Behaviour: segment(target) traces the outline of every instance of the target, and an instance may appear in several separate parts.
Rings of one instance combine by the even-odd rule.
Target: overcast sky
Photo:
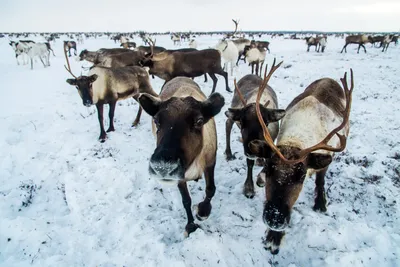
[[[62,0],[0,0],[0,32],[8,31],[128,31],[143,30],[151,32],[156,31],[202,31],[233,30],[232,18],[240,19],[240,29],[245,30],[292,30],[345,31],[400,31],[400,0],[384,0],[380,1],[364,0],[333,0],[329,1],[321,0],[280,0],[276,1],[262,0],[143,0]]]

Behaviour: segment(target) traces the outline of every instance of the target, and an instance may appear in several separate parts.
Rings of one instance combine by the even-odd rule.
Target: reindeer
[[[237,58],[236,66],[238,66],[238,64],[241,58],[243,57],[243,60],[246,64],[246,58],[244,52],[245,47],[251,44],[251,41],[247,39],[242,38],[238,38],[240,39],[232,40],[232,41],[236,46],[238,50],[238,60]]]
[[[167,82],[178,76],[191,77],[197,77],[208,73],[213,81],[212,93],[214,94],[218,78],[214,75],[217,74],[222,75],[225,79],[226,89],[229,93],[231,91],[228,85],[228,76],[221,66],[221,58],[219,52],[214,49],[207,49],[191,52],[177,52],[171,53],[167,51],[155,54],[154,51],[145,55],[145,59],[139,63],[142,66],[150,67],[150,73],[157,76],[165,81],[164,85]],[[153,43],[152,48],[154,45],[154,41]]]
[[[315,50],[316,52],[319,44],[319,39],[321,38],[317,37],[306,37],[305,40],[306,40],[307,48],[307,52],[309,52],[311,46],[315,46]]]
[[[50,52],[48,48],[48,43],[31,43],[27,46],[29,46],[26,51],[26,54],[29,56],[31,65],[31,69],[33,69],[33,60],[35,57],[39,57],[40,61],[42,62],[44,67],[50,66],[50,60],[49,62]],[[44,58],[45,62],[43,60]]]
[[[218,93],[213,93],[207,98],[196,83],[189,78],[181,77],[176,77],[165,84],[159,98],[146,94],[139,95],[139,101],[144,110],[153,118],[153,133],[156,132],[157,145],[150,159],[149,168],[149,173],[160,182],[167,182],[177,184],[187,216],[188,221],[185,228],[185,237],[200,227],[195,223],[191,208],[191,199],[187,185],[188,181],[201,179],[203,172],[206,182],[205,197],[203,201],[198,204],[196,216],[198,220],[204,220],[208,218],[212,210],[211,201],[215,193],[214,172],[216,162],[217,140],[216,126],[213,117],[219,113],[224,104],[224,98]]]
[[[381,44],[382,48],[383,46],[382,52],[388,51],[387,50],[388,48],[390,43],[391,43],[394,36],[395,35],[386,35],[382,41]]]
[[[27,65],[27,61],[25,61],[25,55],[27,55],[27,52],[30,46],[30,44],[32,44],[36,43],[30,40],[21,40],[18,42],[10,41],[9,45],[14,49],[17,65],[19,65],[19,61],[17,57],[22,56],[23,60],[23,65]]]
[[[232,77],[233,73],[233,69],[235,65],[235,62],[238,56],[239,52],[236,46],[231,40],[226,39],[224,40],[220,40],[216,46],[215,49],[216,49],[220,52],[221,56],[224,60],[224,70],[227,71],[227,65],[230,64],[231,74]]]
[[[324,53],[326,46],[327,42],[327,38],[324,36],[322,37],[320,37],[318,41],[318,47],[317,52],[320,52],[320,48],[322,53]]]
[[[134,66],[115,68],[98,67],[96,66],[90,69],[88,76],[81,76],[77,77],[72,73],[66,51],[64,51],[68,67],[65,66],[66,70],[72,75],[73,79],[67,79],[66,82],[77,88],[84,105],[88,107],[92,105],[96,105],[100,127],[100,134],[99,138],[100,142],[105,142],[107,135],[103,123],[103,108],[104,104],[109,104],[109,116],[110,124],[107,132],[115,131],[113,120],[117,101],[131,97],[137,100],[136,94],[141,93],[146,93],[153,96],[158,96],[153,90],[149,80],[148,70],[140,67]],[[140,121],[140,117],[143,109],[139,106],[139,109],[136,118],[131,126],[137,126]]]
[[[139,61],[143,59],[145,54],[139,51],[133,51],[126,49],[114,49],[100,49],[99,51],[93,52],[85,50],[82,51],[79,56],[80,61],[86,60],[92,63],[96,66],[100,66],[104,67],[115,68],[129,66],[139,66]]]
[[[181,45],[181,36],[176,34],[174,34],[171,36],[171,40],[172,40],[174,45],[177,46],[177,45]]]
[[[71,55],[70,50],[73,49],[74,49],[74,54],[76,57],[77,53],[77,49],[76,42],[74,41],[64,41],[64,49],[66,52],[67,50],[70,58]]]
[[[198,47],[196,40],[195,39],[191,39],[189,43],[189,47],[192,48],[197,49],[197,45]]]
[[[253,140],[262,139],[263,133],[261,126],[258,121],[255,108],[256,97],[260,86],[264,81],[258,76],[250,74],[245,76],[236,84],[235,79],[235,91],[230,109],[224,113],[227,117],[226,124],[226,145],[225,154],[228,161],[236,158],[232,153],[230,145],[230,138],[232,127],[235,121],[240,130],[244,149],[244,153],[247,158],[247,177],[244,186],[243,192],[246,197],[251,198],[255,195],[252,170],[255,163],[255,157],[248,147]],[[264,103],[260,108],[264,119],[268,124],[268,131],[274,140],[278,134],[279,128],[279,121],[285,114],[285,110],[277,109],[278,105],[277,97],[274,91],[270,86],[266,85],[266,89],[263,93],[261,102]],[[256,184],[260,187],[264,186],[264,182],[259,174]]]
[[[325,78],[315,81],[305,89],[305,91],[294,99],[287,108],[285,117],[281,121],[280,129],[277,139],[277,144],[275,145],[262,116],[260,105],[256,105],[257,117],[263,129],[264,140],[255,140],[250,143],[249,147],[253,154],[267,159],[265,166],[265,184],[266,200],[264,204],[263,219],[269,230],[263,245],[274,254],[278,253],[285,230],[289,223],[291,211],[302,189],[303,183],[306,176],[316,173],[316,196],[313,210],[326,212],[326,199],[324,187],[324,178],[335,152],[343,151],[346,146],[346,141],[349,131],[349,120],[352,98],[352,93],[354,86],[353,73],[351,69],[351,87],[348,89],[346,73],[341,81],[344,89],[333,79]],[[265,86],[274,72],[279,66],[273,66],[268,76],[264,75],[264,82],[259,91],[256,102],[259,103]]]
[[[349,45],[347,44],[359,44],[357,53],[359,53],[360,47],[363,47],[366,54],[366,49],[364,45],[366,43],[370,42],[370,40],[367,35],[363,34],[364,35],[350,35],[345,38],[345,44],[342,49],[341,52],[342,54],[343,50],[347,53],[347,49],[345,48]]]
[[[257,76],[259,73],[259,69],[260,71],[260,76],[262,72],[262,68],[266,57],[266,52],[264,48],[263,47],[259,47],[254,43],[249,46],[246,46],[246,47],[244,52],[250,67],[251,64],[252,72],[253,75],[254,71],[254,66],[256,66],[256,70],[255,71]]]
[[[371,46],[376,47],[375,44],[375,43],[379,43],[380,44],[379,48],[380,47],[382,46],[382,42],[384,38],[384,36],[382,35],[378,36],[368,36],[369,41],[371,44]]]
[[[136,48],[136,43],[134,42],[124,42],[126,43],[121,43],[120,47],[122,47],[126,49]]]

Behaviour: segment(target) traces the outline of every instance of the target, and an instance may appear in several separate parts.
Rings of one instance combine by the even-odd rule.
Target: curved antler
[[[266,125],[262,118],[259,105],[256,105],[257,116],[260,123],[263,129],[263,133],[265,140],[270,147],[279,157],[284,163],[289,164],[295,164],[304,161],[311,152],[321,149],[334,152],[338,152],[343,151],[346,146],[346,137],[338,133],[341,130],[346,126],[349,120],[350,113],[352,100],[352,94],[354,87],[353,71],[354,70],[350,69],[351,75],[351,86],[349,90],[347,80],[347,72],[345,73],[344,78],[340,79],[342,83],[345,94],[346,101],[345,114],[343,120],[341,124],[330,132],[322,141],[315,145],[305,149],[301,150],[299,154],[299,158],[295,160],[289,160],[284,157],[277,146],[274,143],[269,133]],[[275,59],[273,66],[267,77],[266,75],[267,69],[265,70],[264,81],[259,90],[256,103],[260,102],[262,92],[265,88],[267,82],[274,71],[279,67],[282,62],[276,67],[274,69]],[[334,135],[337,135],[340,141],[340,147],[333,147],[327,144]]]
[[[239,98],[244,106],[248,105],[247,104],[247,102],[240,91],[237,85],[236,79],[235,77],[234,82],[235,89],[239,97]]]
[[[64,51],[64,53],[68,67],[64,65],[65,68],[72,76],[73,77],[76,79],[78,78],[72,73],[69,61],[67,56],[67,52],[65,48],[63,49]]]

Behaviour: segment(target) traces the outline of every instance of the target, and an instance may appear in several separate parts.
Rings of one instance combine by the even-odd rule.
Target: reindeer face
[[[90,76],[81,76],[76,79],[67,79],[66,82],[76,87],[84,105],[88,107],[92,105],[93,103],[93,92],[92,85],[96,80],[98,76],[94,74]]]
[[[79,55],[79,60],[81,61],[86,59],[88,52],[86,49],[84,51],[83,49]]]
[[[192,97],[180,98],[173,97],[165,101],[160,101],[150,95],[144,94],[139,97],[139,101],[144,110],[153,117],[157,130],[157,146],[150,160],[149,171],[152,175],[163,181],[176,181],[183,179],[186,171],[194,160],[201,152],[203,145],[203,126],[214,116],[219,113],[224,103],[224,99],[220,94],[216,93],[211,95],[208,99],[202,102],[198,101]]]
[[[266,201],[264,206],[263,217],[264,223],[271,229],[275,231],[284,231],[290,221],[290,217],[291,211],[302,189],[306,174],[308,169],[322,169],[327,167],[332,161],[332,156],[325,154],[311,153],[304,161],[296,164],[285,164],[275,153],[268,161],[267,157],[265,168],[265,177],[266,181],[265,185]],[[268,156],[266,152],[269,148],[267,144],[263,141],[255,141],[250,144],[250,149],[259,156],[263,155]],[[282,154],[288,159],[299,159],[300,149],[286,146],[279,147]]]
[[[244,152],[247,157],[254,160],[256,156],[253,154],[249,147],[250,142],[257,140],[263,139],[263,134],[262,129],[257,117],[255,103],[252,103],[243,108],[239,109],[234,109],[230,108],[225,114],[226,116],[234,121],[240,125],[241,133],[243,141]],[[283,118],[285,114],[285,110],[277,109],[270,109],[260,106],[262,115],[267,127],[269,123],[275,122]],[[265,156],[269,158],[269,156]]]

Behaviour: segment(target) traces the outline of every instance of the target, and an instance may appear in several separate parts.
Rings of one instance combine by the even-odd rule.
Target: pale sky
[[[400,0],[384,0],[380,1],[364,0],[280,0],[276,1],[262,0],[146,0],[62,0],[0,0],[0,32],[25,31],[124,31],[144,30],[149,32],[160,31],[206,31],[233,30],[232,18],[239,19],[240,23],[239,29],[246,30],[260,30],[265,31],[282,30],[351,31],[400,31]]]

